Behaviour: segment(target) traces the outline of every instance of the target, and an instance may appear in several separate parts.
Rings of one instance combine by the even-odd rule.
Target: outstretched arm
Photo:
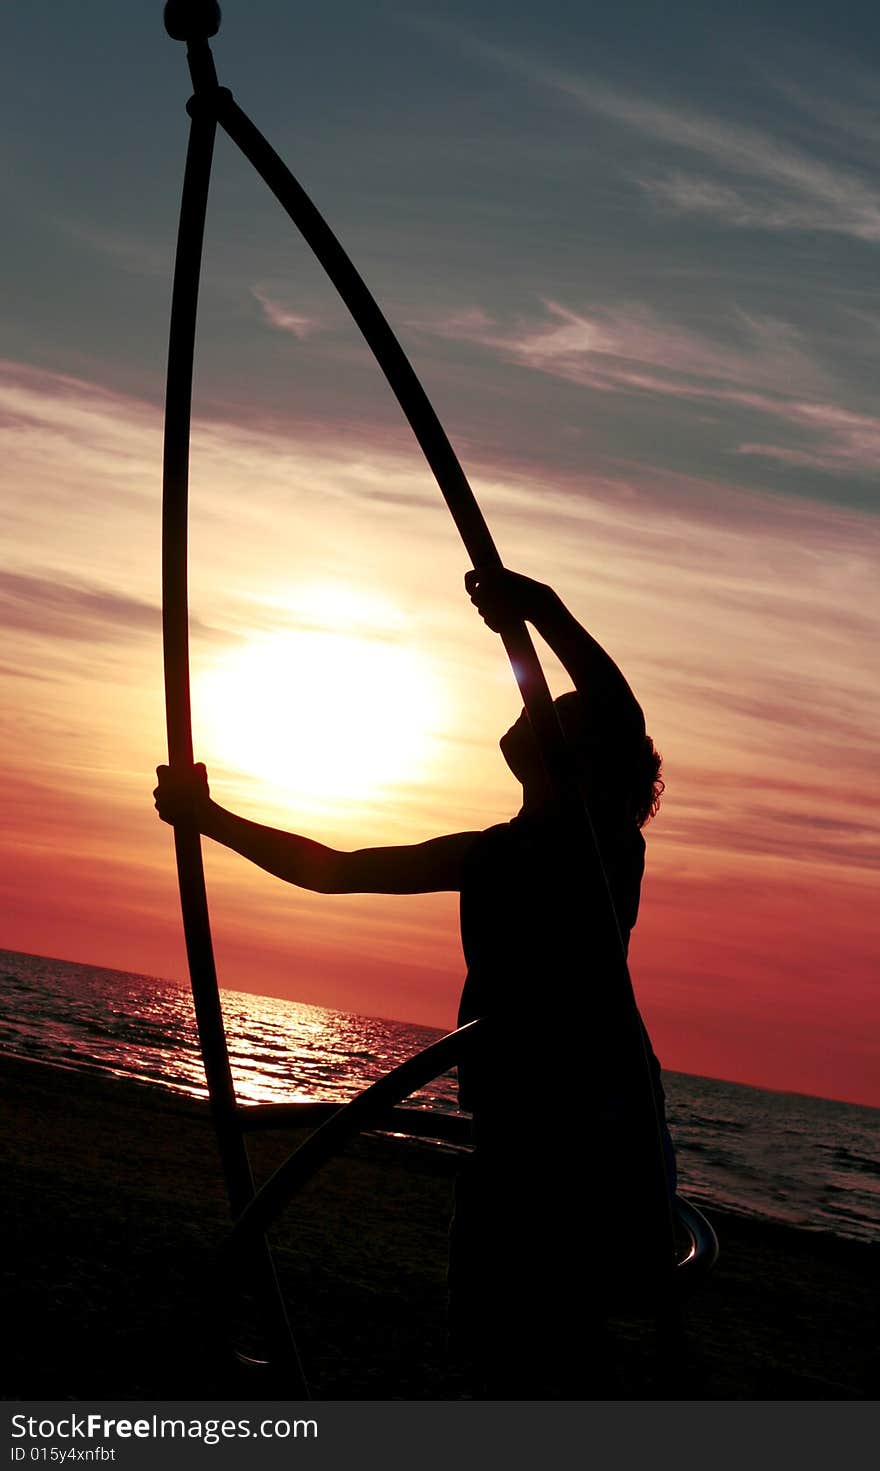
[[[154,793],[160,817],[171,824],[184,818],[195,821],[200,831],[287,882],[321,893],[373,893],[406,894],[460,889],[463,864],[477,833],[469,832],[448,835],[417,844],[343,852],[307,838],[253,822],[226,810],[210,798],[205,768],[200,762],[189,773],[158,767],[159,784]]]
[[[643,723],[641,708],[619,668],[603,648],[576,620],[552,588],[521,575],[504,569],[485,574],[467,573],[465,586],[479,612],[489,627],[498,632],[513,619],[528,621],[535,627],[559,659],[570,676],[577,691],[588,699],[591,705],[617,708]]]
[[[462,864],[477,833],[461,833],[435,838],[419,844],[362,849],[351,852],[340,851],[299,835],[266,827],[236,815],[211,802],[203,832],[283,880],[320,893],[370,893],[407,894],[460,889]]]

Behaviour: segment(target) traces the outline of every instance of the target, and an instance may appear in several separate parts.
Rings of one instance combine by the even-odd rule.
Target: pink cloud
[[[423,328],[481,345],[534,370],[603,393],[637,392],[740,408],[817,436],[817,444],[774,444],[755,439],[737,444],[737,452],[833,473],[873,470],[880,455],[880,418],[856,413],[826,396],[835,390],[811,357],[800,334],[789,324],[776,319],[739,314],[730,323],[744,342],[738,348],[664,318],[642,304],[578,312],[547,299],[544,319],[507,329],[477,307],[422,324]]]
[[[252,294],[262,307],[264,320],[272,327],[291,334],[302,342],[322,329],[322,324],[319,319],[299,311],[293,310],[271,297],[262,286],[253,286]]]

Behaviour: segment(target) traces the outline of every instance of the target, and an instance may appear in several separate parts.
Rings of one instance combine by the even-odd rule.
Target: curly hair
[[[650,737],[646,735],[636,761],[631,788],[636,824],[640,829],[657,814],[665,785],[661,775],[662,767],[662,757]]]
[[[606,797],[615,807],[625,808],[640,830],[657,813],[665,784],[661,776],[662,758],[642,725],[640,733],[625,721],[606,718],[599,722],[581,695],[570,691],[554,701],[568,744],[587,770],[600,773]]]

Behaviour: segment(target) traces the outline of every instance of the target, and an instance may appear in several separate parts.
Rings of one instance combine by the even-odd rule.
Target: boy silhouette
[[[482,1041],[459,1069],[460,1105],[473,1113],[474,1148],[460,1172],[450,1233],[449,1316],[451,1347],[467,1366],[476,1393],[498,1398],[591,1397],[603,1377],[605,1300],[601,1283],[603,1243],[596,1207],[599,1187],[627,1196],[627,1162],[616,1156],[612,1131],[602,1125],[626,1108],[613,1046],[607,1047],[598,970],[611,964],[606,941],[592,943],[593,917],[608,898],[586,892],[570,831],[553,799],[530,723],[524,711],[498,743],[509,768],[522,786],[522,807],[513,820],[486,829],[440,836],[418,844],[343,851],[239,817],[211,800],[204,765],[182,773],[160,765],[154,797],[163,821],[189,816],[202,832],[284,880],[317,892],[409,894],[450,890],[461,894],[461,937],[467,967],[458,1024],[480,1016],[490,1021]],[[615,662],[576,620],[551,588],[503,568],[487,574],[468,573],[464,585],[485,623],[496,632],[514,619],[531,622],[559,659],[575,687],[554,702],[593,824],[624,948],[636,919],[646,850],[641,830],[659,806],[661,758],[646,733],[643,712]],[[660,1068],[645,1036],[659,1116],[664,1121]],[[674,1155],[663,1123],[670,1190],[674,1189]]]

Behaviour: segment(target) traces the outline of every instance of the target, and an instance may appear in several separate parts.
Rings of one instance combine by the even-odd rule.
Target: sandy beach
[[[4,1057],[0,1062],[7,1241],[3,1262],[4,1398],[272,1398],[278,1391],[232,1364],[222,1312],[215,1301],[217,1251],[229,1219],[210,1122],[204,1105],[156,1088]],[[306,1370],[316,1398],[448,1399],[464,1392],[444,1353],[445,1254],[455,1160],[432,1146],[367,1137],[328,1166],[289,1210],[272,1238]],[[689,1361],[672,1397],[711,1399],[874,1399],[880,1379],[875,1325],[880,1317],[880,1248],[708,1210],[721,1240],[721,1262],[685,1310]],[[614,1323],[616,1370],[622,1398],[657,1398],[647,1325],[629,1317]],[[255,1168],[260,1179],[290,1150],[292,1134],[254,1139]]]

